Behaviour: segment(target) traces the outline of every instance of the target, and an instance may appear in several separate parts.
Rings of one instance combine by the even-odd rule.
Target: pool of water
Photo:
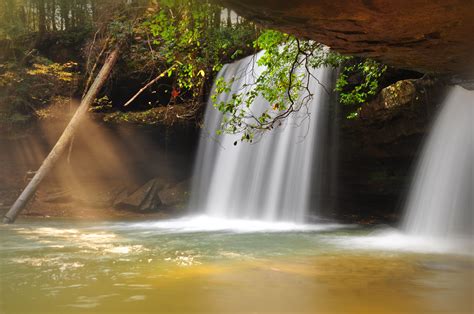
[[[474,309],[472,298],[474,291],[474,259],[471,249],[459,245],[449,246],[408,239],[393,232],[382,234],[372,229],[334,224],[298,225],[289,223],[269,224],[256,221],[233,221],[196,217],[168,221],[84,222],[61,220],[21,220],[17,224],[0,226],[1,243],[0,252],[0,313],[21,313],[25,312],[66,313],[82,312],[93,313],[115,312],[130,313],[150,312],[155,313],[186,312],[219,313],[246,312],[359,313],[472,313]]]

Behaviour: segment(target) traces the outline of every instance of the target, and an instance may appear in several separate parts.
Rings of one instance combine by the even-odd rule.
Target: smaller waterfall
[[[293,114],[286,119],[283,125],[271,131],[254,144],[239,142],[235,147],[234,142],[240,140],[240,135],[225,134],[215,138],[216,131],[220,128],[222,114],[214,108],[211,101],[209,101],[205,117],[205,126],[199,146],[192,189],[192,197],[190,203],[190,211],[201,212],[214,217],[263,220],[268,221],[280,221],[303,222],[307,211],[314,165],[318,167],[322,160],[321,156],[324,146],[322,142],[327,128],[326,118],[328,92],[331,88],[332,69],[313,69],[309,78],[311,91],[313,95],[311,102],[299,112]],[[217,78],[223,78],[227,81],[234,79],[230,93],[219,95],[221,101],[231,97],[233,92],[240,91],[253,82],[263,70],[257,63],[258,54],[224,66]],[[257,98],[251,106],[252,111],[257,114],[270,106],[263,98]],[[317,190],[321,184],[317,180],[313,180],[312,188]]]
[[[461,87],[454,87],[447,98],[428,138],[419,161],[408,199],[405,216],[402,227],[409,234],[420,236],[449,238],[453,237],[473,235],[474,217],[473,197],[474,155],[474,91],[469,91]]]

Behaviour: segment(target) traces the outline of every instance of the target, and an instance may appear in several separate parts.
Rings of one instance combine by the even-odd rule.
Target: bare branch
[[[129,99],[123,106],[125,107],[129,105],[131,103],[140,95],[149,87],[155,83],[160,79],[164,77],[168,72],[174,69],[177,65],[178,64],[173,64],[173,65],[161,73],[156,77],[139,90],[136,94]]]

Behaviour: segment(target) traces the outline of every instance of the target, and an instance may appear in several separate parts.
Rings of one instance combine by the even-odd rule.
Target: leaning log
[[[82,100],[74,115],[67,126],[59,139],[34,176],[18,198],[4,217],[3,220],[4,223],[13,223],[35,193],[45,176],[49,173],[68,146],[82,120],[88,111],[89,108],[106,81],[110,73],[118,58],[119,52],[116,48],[108,57],[89,90]]]

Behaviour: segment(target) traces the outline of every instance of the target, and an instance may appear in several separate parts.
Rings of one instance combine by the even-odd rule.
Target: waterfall
[[[421,155],[409,195],[406,208],[406,212],[402,227],[409,234],[420,236],[449,238],[461,236],[472,236],[474,215],[473,200],[473,180],[474,172],[473,168],[474,150],[473,138],[474,108],[474,91],[470,91],[458,86],[452,89],[442,107],[441,111],[434,124]]]
[[[206,110],[204,124],[198,150],[191,192],[190,210],[194,212],[203,212],[210,216],[225,218],[252,219],[271,221],[303,222],[307,213],[311,191],[318,191],[322,185],[318,178],[322,165],[324,146],[323,142],[326,134],[328,101],[331,88],[332,70],[327,68],[311,69],[311,75],[307,76],[313,97],[307,105],[299,111],[292,114],[278,127],[266,133],[255,143],[240,142],[241,135],[227,134],[215,136],[216,132],[220,127],[222,115],[209,100]],[[240,91],[254,82],[263,69],[256,62],[258,54],[224,66],[217,77],[228,81],[234,79],[229,93],[219,95],[218,101],[229,99],[233,92]],[[256,98],[250,109],[257,114],[270,106],[263,98]],[[308,95],[302,92],[300,97]]]

